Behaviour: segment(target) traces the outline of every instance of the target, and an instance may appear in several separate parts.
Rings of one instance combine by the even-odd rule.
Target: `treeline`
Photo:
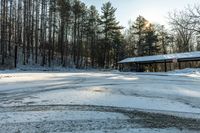
[[[179,53],[196,51],[200,51],[200,7],[198,4],[194,6],[189,6],[183,10],[176,10],[169,12],[168,19],[170,28],[166,29],[164,25],[156,24],[151,23],[142,16],[140,16],[134,21],[129,21],[129,27],[126,31],[125,35],[126,47],[126,56],[129,57],[156,55],[162,54]],[[176,63],[167,64],[168,70],[170,70],[190,67],[199,67],[200,63],[197,61],[187,61],[189,62],[184,62],[180,64]],[[143,65],[142,68],[145,71],[164,71],[165,67],[161,62],[156,64],[151,64]]]
[[[110,2],[104,4],[103,3],[100,14],[94,6],[87,7],[84,3],[78,0],[1,0],[0,7],[0,66],[7,67],[18,65],[32,65],[39,64],[43,66],[57,66],[83,68],[117,68],[117,62],[127,57],[163,54],[178,52],[187,52],[197,50],[200,48],[200,44],[198,41],[200,21],[199,23],[200,10],[197,6],[181,11],[175,11],[169,14],[169,20],[173,30],[168,30],[162,25],[151,23],[140,15],[135,21],[131,22],[129,28],[123,32],[123,28],[116,19],[115,14],[117,9],[112,6]]]
[[[175,10],[175,11],[170,12],[168,18],[170,29],[166,29],[164,25],[156,24],[151,23],[142,16],[140,16],[134,21],[129,22],[129,27],[126,31],[125,35],[126,45],[126,56],[130,57],[141,56],[156,55],[160,54],[179,53],[187,52],[196,51],[200,50],[200,6],[195,6],[193,7],[189,7],[184,10],[180,11]]]
[[[180,11],[175,10],[175,11],[170,12],[168,17],[169,25],[171,28],[167,30],[164,25],[157,24],[153,24],[148,21],[144,17],[140,16],[134,21],[129,21],[129,27],[126,31],[125,35],[126,47],[126,57],[148,56],[155,55],[175,53],[181,53],[186,52],[199,51],[200,49],[200,6],[195,6],[193,7],[188,7],[184,10]],[[167,63],[166,66],[162,63],[157,63],[147,64],[140,66],[140,70],[136,71],[152,71],[150,72],[165,71],[165,67],[169,70],[188,68],[192,68],[192,67],[196,68],[200,66],[200,63],[197,61],[186,61],[188,62],[176,63]],[[137,68],[132,64],[127,64],[131,66],[125,66],[124,70],[126,71],[131,69],[135,71]]]
[[[200,50],[200,6],[199,4],[195,4],[193,5],[188,5],[185,9],[181,10],[174,10],[174,11],[169,13],[169,24],[170,22],[172,32],[173,32],[175,44],[175,48],[173,48],[177,51],[184,52]]]
[[[43,66],[66,66],[79,68],[94,67],[115,67],[118,61],[123,58],[121,56],[123,41],[123,37],[120,30],[122,29],[115,17],[115,13],[116,9],[112,6],[110,2],[106,3],[102,6],[102,13],[100,15],[94,6],[88,7],[82,2],[77,0],[1,0],[1,10],[0,20],[1,32],[0,53],[1,65],[9,65],[13,63],[15,58],[17,59],[17,63],[25,65],[30,64],[39,64]],[[13,54],[17,51],[18,58]]]
[[[154,24],[151,23],[146,19],[142,16],[139,16],[136,20],[132,22],[131,20],[129,23],[129,27],[126,31],[125,33],[126,47],[126,52],[128,57],[142,56],[146,56],[162,54],[167,54],[169,51],[169,46],[171,42],[172,44],[172,37],[165,28],[164,25]]]

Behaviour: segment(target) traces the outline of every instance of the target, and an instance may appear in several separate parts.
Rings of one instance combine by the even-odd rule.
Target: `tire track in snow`
[[[41,111],[64,111],[68,110],[73,111],[91,111],[98,112],[119,113],[128,116],[128,120],[118,120],[121,122],[116,125],[115,121],[111,120],[100,120],[99,122],[108,123],[105,125],[109,125],[109,123],[112,128],[116,127],[114,128],[125,127],[122,125],[125,125],[129,127],[134,127],[140,125],[141,127],[148,128],[176,128],[182,130],[182,129],[195,130],[200,131],[200,118],[197,119],[193,118],[185,118],[180,116],[186,115],[190,114],[188,113],[159,111],[153,110],[143,110],[130,108],[126,108],[112,107],[105,106],[85,105],[34,105],[30,106],[24,106],[5,108],[0,108],[0,115],[4,112],[23,112],[36,111],[34,112]],[[51,125],[56,125],[57,122],[66,122],[68,123],[70,121],[54,121],[48,122],[47,120],[47,125],[50,123],[55,123]],[[98,123],[98,121],[94,120],[90,120],[86,125],[90,125],[90,122]],[[82,124],[77,121],[73,121],[71,124],[72,128],[74,126],[72,123],[74,122],[77,124]],[[32,123],[24,123],[24,125],[28,124],[29,125],[34,124],[34,122]],[[102,129],[107,129],[107,127],[101,126]],[[89,129],[93,129],[95,127],[90,126]],[[177,114],[177,113],[182,115],[179,116],[175,114]],[[40,124],[45,125],[44,123],[40,122]],[[14,126],[18,124],[10,124]],[[113,122],[114,124],[115,122],[114,127],[113,126]],[[5,128],[3,123],[3,128]],[[196,114],[196,115],[200,115],[200,114]],[[5,126],[9,126],[9,124]],[[83,130],[85,129],[80,129]]]

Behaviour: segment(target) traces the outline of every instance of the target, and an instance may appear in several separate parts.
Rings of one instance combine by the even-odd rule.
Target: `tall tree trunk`
[[[61,60],[61,65],[63,65],[64,57],[64,48],[65,50],[64,45],[64,33],[65,23],[64,18],[61,19],[61,23],[60,36],[60,42],[59,40],[60,44]]]
[[[9,36],[8,49],[9,56],[11,56],[11,43],[12,29],[12,6],[13,2],[14,1],[10,0],[10,12],[9,25]]]
[[[31,22],[32,20],[31,27],[31,49],[32,61],[35,61],[34,60],[34,24],[35,10],[35,4],[34,0],[32,2],[32,15]],[[32,63],[33,63],[34,62],[32,62]]]
[[[75,66],[76,64],[76,54],[77,50],[76,52],[77,46],[76,48],[77,42],[77,34],[76,36],[77,30],[77,16],[75,15],[74,27],[73,36],[73,40],[74,38],[73,43],[73,58]]]
[[[49,39],[48,52],[48,62],[49,68],[51,65],[51,53],[52,39],[52,18],[53,12],[52,11],[53,9],[52,4],[52,0],[50,0],[49,5],[50,6],[49,9]]]
[[[4,65],[5,61],[5,41],[6,35],[5,37],[6,31],[5,27],[6,27],[5,21],[6,17],[5,18],[6,14],[5,16],[6,12],[6,0],[2,0],[1,3],[1,12],[2,14],[1,19],[2,17],[1,22],[1,64]]]
[[[39,40],[38,33],[39,35],[38,28],[39,23],[38,25],[39,21],[38,23],[39,20],[39,13],[40,7],[39,0],[36,0],[36,19],[35,32],[35,64],[39,63],[38,62],[38,43],[39,41],[38,38]]]
[[[27,30],[26,32],[27,26],[26,28],[27,24],[27,0],[24,0],[24,20],[23,24],[24,22],[23,33],[23,65],[27,64],[26,63],[26,38]]]

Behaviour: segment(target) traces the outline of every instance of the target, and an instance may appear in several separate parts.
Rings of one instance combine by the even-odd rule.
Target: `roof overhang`
[[[192,61],[200,61],[200,51],[196,51],[196,52],[179,53],[173,54],[159,55],[149,56],[139,57],[127,58],[117,63],[120,63],[118,64],[133,63],[139,63],[143,64],[156,63],[173,62],[174,58],[175,59],[179,62]]]

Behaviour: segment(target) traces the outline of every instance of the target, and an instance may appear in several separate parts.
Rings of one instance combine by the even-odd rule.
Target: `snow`
[[[111,90],[106,90],[103,88],[98,87],[100,88],[90,88],[86,91],[83,87],[83,90],[67,90],[55,91],[47,93],[35,95],[38,98],[33,100],[29,98],[24,99],[24,103],[34,102],[35,103],[44,104],[43,100],[44,101],[46,101],[44,105],[59,104],[63,104],[63,103],[67,104],[71,104],[92,105],[104,106],[125,107],[131,107],[140,109],[155,110],[176,111],[174,112],[200,113],[200,109],[198,108],[192,108],[189,106],[183,103],[176,101],[160,98],[137,97],[131,96],[127,96],[115,94],[111,94]],[[186,93],[182,95],[190,95]]]
[[[81,106],[114,107],[124,108],[126,110],[136,110],[144,112],[163,114],[187,118],[200,119],[200,87],[199,69],[186,69],[184,70],[166,73],[121,73],[117,71],[106,72],[96,71],[77,71],[73,72],[69,71],[49,71],[45,72],[41,71],[23,71],[19,70],[15,71],[0,71],[0,132],[9,131],[17,132],[19,123],[28,123],[25,126],[36,123],[59,121],[80,121],[84,120],[91,121],[108,121],[113,120],[114,122],[121,121],[128,121],[130,118],[124,114],[117,112],[97,111],[93,110],[53,109],[53,107],[59,106],[72,106],[77,105]],[[81,131],[76,131],[83,133],[93,133],[112,132],[123,133],[136,132],[145,133],[149,132],[156,133],[167,133],[171,132],[182,133],[187,132],[191,133],[195,131],[180,130],[175,128],[158,129],[138,127],[134,128],[130,127],[122,128],[127,124],[122,124],[120,129],[100,129]],[[12,125],[9,127],[4,127],[5,124],[16,124],[15,128],[11,129]],[[26,110],[28,106],[35,107],[35,109]],[[22,125],[20,130],[27,131]],[[42,109],[47,106],[52,107],[48,109]],[[29,131],[34,133],[34,128]],[[48,127],[50,132],[54,129],[50,130],[50,124]]]
[[[18,65],[17,70],[19,71],[23,70],[21,71],[63,71],[61,72],[66,71],[71,71],[75,72],[76,71],[80,71],[74,68],[63,67],[57,66],[50,67],[46,66],[36,65]]]
[[[116,130],[112,131],[114,130],[97,131],[89,131],[85,132],[81,131],[82,132],[75,132],[78,133],[189,133],[187,132],[194,133],[200,133],[197,131],[191,131],[193,132],[189,131],[181,131],[176,129],[170,128],[172,129],[149,129],[141,128],[138,128],[134,129],[126,129]],[[71,133],[69,132],[61,132],[64,133]],[[51,132],[54,133],[60,133],[58,132]]]
[[[137,62],[141,62],[156,61],[166,60],[181,59],[185,59],[196,58],[200,58],[200,51],[196,51],[198,52],[192,52],[182,53],[172,54],[162,55],[148,56],[140,57],[128,58],[121,61],[118,63],[124,63]]]
[[[85,120],[85,119],[89,120],[108,119],[116,119],[114,120],[121,119],[127,119],[129,118],[121,114],[115,113],[108,113],[98,112],[86,111],[88,112],[80,111],[31,111],[29,112],[12,112],[0,113],[0,124],[11,123],[33,122],[48,121],[54,121],[63,120],[61,121],[68,120]],[[49,117],[50,116],[52,117]]]
[[[159,76],[146,75],[144,79],[144,75],[137,75],[130,73],[121,74],[117,72],[118,73],[104,73],[100,72],[82,73],[65,73],[60,72],[60,73],[49,72],[45,73],[39,72],[35,73],[35,72],[30,73],[24,72],[20,73],[15,73],[7,75],[13,75],[9,78],[5,78],[1,79],[0,84],[4,87],[0,87],[0,91],[6,91],[10,93],[15,92],[20,92],[29,91],[33,92],[32,96],[37,98],[32,99],[32,97],[25,97],[22,102],[22,106],[27,103],[32,102],[36,104],[43,104],[45,100],[45,104],[77,104],[92,105],[109,106],[126,107],[130,107],[142,109],[157,110],[161,110],[181,112],[187,112],[200,113],[200,109],[191,107],[191,105],[186,104],[185,101],[190,102],[196,106],[200,105],[195,103],[192,98],[195,100],[200,98],[200,92],[199,87],[200,83],[196,80],[186,78],[182,77],[180,81],[176,81],[178,76],[159,77]],[[15,103],[9,104],[0,103],[1,106],[8,106],[19,105],[21,104],[13,102]],[[38,87],[42,87],[44,93],[38,93],[34,94],[34,91],[41,89]],[[44,91],[46,90],[52,90],[50,91]],[[176,100],[178,99],[184,99],[182,100]]]
[[[185,76],[196,78],[200,78],[200,68],[186,68],[186,69],[171,71],[173,72],[168,72],[171,74],[173,74]]]

